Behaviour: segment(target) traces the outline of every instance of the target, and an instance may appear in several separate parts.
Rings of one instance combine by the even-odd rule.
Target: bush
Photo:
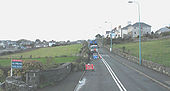
[[[20,76],[24,79],[21,80],[25,81],[25,76],[26,78],[25,74],[27,70],[39,70],[37,69],[42,70],[43,70],[43,66],[41,62],[33,60],[29,60],[27,61],[23,61],[23,68],[21,69],[13,69],[13,76]],[[8,75],[10,75],[10,71],[8,71]]]
[[[23,69],[26,70],[34,70],[38,69],[42,70],[43,69],[43,65],[40,61],[30,60],[28,61],[23,61]]]
[[[160,34],[163,36],[169,36],[170,34],[170,32],[164,32]]]
[[[0,81],[1,83],[4,79],[4,74],[3,70],[0,69]]]
[[[69,57],[66,55],[62,55],[59,57]]]

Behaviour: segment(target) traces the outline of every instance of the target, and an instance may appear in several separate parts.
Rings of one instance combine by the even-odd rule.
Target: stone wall
[[[21,80],[21,77],[16,77],[12,76],[14,77],[7,77],[5,83],[5,90],[8,91],[31,91],[31,88],[29,88],[28,84],[27,84]]]
[[[142,66],[144,66],[151,69],[164,74],[170,76],[170,67],[167,67],[157,63],[155,63],[151,61],[143,59],[142,62]],[[139,59],[137,57],[130,55],[127,53],[122,52],[120,49],[113,49],[112,53],[113,52],[115,54],[127,59],[128,60],[135,63],[139,64]],[[105,47],[109,50],[110,49],[109,46],[107,46]]]
[[[48,70],[38,71],[40,70],[33,70],[26,72],[26,83],[31,86],[35,88],[41,84],[52,82],[55,82],[60,81],[66,77],[71,71],[71,63],[66,63],[62,65],[57,68],[50,69]]]
[[[69,63],[65,63],[63,64],[57,68],[53,68],[48,70],[39,71],[41,70],[31,70],[26,72],[26,82],[22,81],[22,78],[20,77],[7,77],[5,83],[5,87],[6,91],[32,91],[36,90],[39,85],[42,84],[50,82],[57,82],[63,80],[71,71],[71,65],[73,64]]]

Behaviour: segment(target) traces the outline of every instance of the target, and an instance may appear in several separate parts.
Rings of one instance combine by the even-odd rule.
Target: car
[[[98,52],[98,46],[96,45],[91,45],[90,47],[90,51],[93,52]]]

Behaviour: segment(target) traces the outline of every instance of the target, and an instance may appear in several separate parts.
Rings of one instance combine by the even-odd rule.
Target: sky
[[[104,35],[106,30],[110,30],[112,25],[112,28],[117,27],[120,25],[123,27],[126,26],[128,21],[131,21],[133,24],[138,21],[138,15],[137,4],[129,4],[127,0],[0,0],[0,40],[15,40],[24,39],[33,40],[37,39],[50,41],[51,40],[61,41],[72,40],[70,41],[77,40],[82,40],[93,39],[95,35],[99,33],[99,34]],[[170,5],[170,0],[136,0],[140,3],[141,21],[146,23],[152,26],[152,31],[155,31],[170,24],[170,11],[169,13]],[[109,23],[105,23],[106,20]]]

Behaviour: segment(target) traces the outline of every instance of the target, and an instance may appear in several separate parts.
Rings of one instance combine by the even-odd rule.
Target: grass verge
[[[34,60],[39,61],[43,64],[46,65],[50,65],[60,63],[72,62],[76,60],[78,57],[74,56],[69,56],[71,57],[58,57],[44,58],[46,57],[42,58],[25,58],[20,60],[30,61],[28,60]],[[0,65],[3,67],[10,67],[11,63],[11,59],[0,59]]]
[[[164,39],[162,40],[158,40],[143,42],[141,42],[141,47],[142,59],[144,59],[152,61],[166,66],[170,67],[170,39]],[[124,46],[126,51],[128,51],[129,49],[130,54],[134,56],[138,57],[139,51],[139,46],[138,41],[137,43],[133,43],[121,44],[113,45],[113,48],[118,48],[123,50],[123,48]]]

